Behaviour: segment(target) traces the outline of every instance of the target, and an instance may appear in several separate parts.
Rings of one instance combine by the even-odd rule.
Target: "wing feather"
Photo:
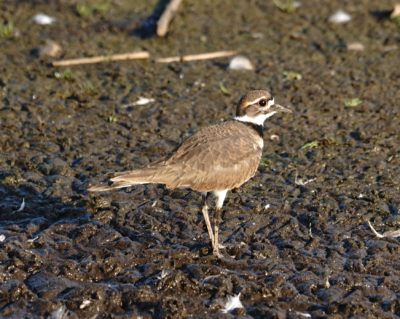
[[[176,178],[165,184],[170,188],[187,187],[200,191],[208,191],[215,190],[230,189],[238,187],[252,177],[256,173],[262,154],[262,147],[260,144],[260,138],[255,131],[242,123],[231,121],[219,125],[208,127],[200,131],[188,139],[165,161],[165,165],[170,167],[174,172],[170,174]]]

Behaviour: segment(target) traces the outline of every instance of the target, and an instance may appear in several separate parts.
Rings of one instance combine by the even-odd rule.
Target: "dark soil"
[[[400,229],[400,80],[400,26],[387,17],[394,1],[328,1],[304,0],[294,13],[281,12],[272,1],[185,1],[166,39],[151,37],[151,19],[139,28],[140,22],[151,16],[158,1],[96,1],[104,6],[89,6],[89,12],[79,14],[74,0],[39,1],[4,1],[0,3],[0,69],[0,236],[0,317],[25,318],[183,318],[238,317],[247,318],[398,318],[400,314],[400,239],[375,237],[367,225],[369,219],[380,232]],[[224,209],[221,233],[226,259],[219,260],[212,256],[205,226],[200,210],[201,196],[188,190],[170,191],[156,184],[92,196],[86,192],[88,185],[103,181],[107,173],[139,167],[162,157],[199,128],[232,117],[239,96],[254,88],[273,90],[276,102],[294,109],[293,115],[276,116],[269,120],[266,128],[264,157],[257,175],[237,191],[229,194]],[[49,39],[58,42],[63,48],[61,59],[147,49],[155,57],[234,49],[250,58],[256,71],[238,72],[226,70],[228,59],[167,65],[148,61],[107,63],[66,68],[52,68],[52,58],[38,56],[38,49]],[[338,9],[345,9],[354,18],[345,25],[333,25],[326,20]],[[228,314],[221,313],[227,297],[239,294],[244,307]],[[40,11],[57,18],[57,22],[49,26],[36,25],[31,18]],[[156,100],[144,106],[124,106],[137,100],[141,95]],[[366,49],[360,52],[346,50],[346,43],[362,42]],[[345,108],[344,100],[359,98],[362,104]],[[26,204],[22,211],[17,211],[23,199]],[[12,24],[10,35],[3,26]]]

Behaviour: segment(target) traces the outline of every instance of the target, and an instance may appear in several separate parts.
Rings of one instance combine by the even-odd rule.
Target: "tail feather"
[[[162,181],[157,179],[157,169],[150,167],[142,169],[130,171],[119,173],[114,174],[114,177],[110,179],[111,185],[95,185],[88,188],[88,191],[92,192],[96,192],[111,191],[111,190],[123,188],[135,185],[153,183],[163,183]]]
[[[131,184],[130,183],[122,182],[117,182],[119,183],[114,183],[110,185],[95,185],[88,188],[88,191],[91,192],[102,192],[109,191],[121,188],[123,188],[131,186]]]
[[[114,177],[109,180],[115,183],[122,182],[131,183],[131,185],[139,184],[154,183],[158,183],[156,176],[160,173],[158,169],[156,168],[148,167],[150,168],[145,168],[143,169],[130,171],[120,174],[116,173]]]

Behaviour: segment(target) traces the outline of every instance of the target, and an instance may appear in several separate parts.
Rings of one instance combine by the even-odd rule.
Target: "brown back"
[[[241,122],[235,121],[228,121],[220,124],[204,128],[183,142],[179,148],[167,159],[157,164],[157,172],[153,176],[153,181],[165,184],[169,188],[190,188],[197,191],[204,192],[237,188],[252,177],[256,173],[262,154],[262,139],[254,129]]]

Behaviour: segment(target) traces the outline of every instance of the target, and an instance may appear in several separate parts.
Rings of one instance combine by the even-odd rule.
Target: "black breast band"
[[[256,131],[258,135],[262,138],[263,138],[264,134],[264,129],[263,125],[259,125],[249,122],[240,121],[236,120],[241,123],[242,123],[251,128],[255,131]]]

